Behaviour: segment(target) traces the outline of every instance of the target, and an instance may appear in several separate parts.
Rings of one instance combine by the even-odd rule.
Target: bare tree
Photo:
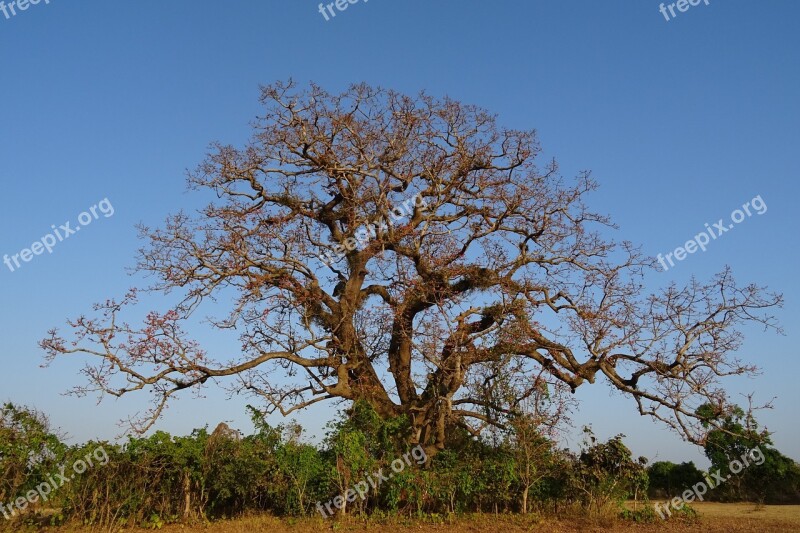
[[[559,436],[557,432],[558,425],[565,420],[566,414],[565,410],[573,402],[565,401],[551,402],[549,398],[552,394],[560,394],[558,389],[553,390],[541,379],[542,387],[540,393],[524,402],[520,413],[509,420],[510,429],[507,433],[507,441],[514,455],[517,476],[522,489],[520,507],[523,514],[529,513],[529,497],[531,489],[547,477],[554,477],[561,465],[556,459],[556,444]],[[555,411],[549,409],[556,405]]]
[[[263,116],[255,123],[253,139],[242,149],[218,144],[188,180],[192,189],[215,193],[208,206],[195,215],[178,213],[161,229],[140,228],[148,244],[140,251],[139,270],[157,278],[149,291],[181,291],[182,301],[166,314],[151,312],[140,328],[122,322],[121,310],[136,302],[136,293],[96,306],[97,317],[72,320],[75,338],[67,342],[55,329],[41,343],[49,358],[77,352],[91,356],[84,371],[90,382],[75,393],[97,391],[115,396],[146,389],[154,396],[152,410],[134,421],[134,430],[147,431],[175,393],[227,378],[226,384],[258,396],[284,415],[326,399],[365,400],[383,416],[407,415],[413,430],[411,444],[422,443],[430,454],[444,447],[448,429],[458,424],[476,431],[503,424],[540,387],[540,372],[573,390],[600,377],[636,402],[640,413],[662,420],[696,443],[706,434],[694,411],[700,404],[728,405],[718,378],[757,370],[731,356],[741,343],[740,324],[753,321],[775,328],[774,318],[764,313],[782,299],[755,286],[738,287],[727,269],[706,284],[694,281],[684,288],[671,287],[653,296],[642,295],[642,276],[656,265],[629,242],[618,243],[604,237],[613,227],[608,218],[590,211],[582,200],[597,185],[586,171],[571,181],[560,178],[555,162],[535,163],[541,151],[535,132],[500,129],[494,116],[477,107],[424,95],[413,97],[361,84],[335,96],[314,85],[302,90],[289,81],[262,88]],[[242,352],[233,357],[207,355],[181,326],[205,301],[232,294],[236,303],[210,323],[216,329],[241,331]],[[529,380],[515,395],[499,394],[494,384],[509,374]]]

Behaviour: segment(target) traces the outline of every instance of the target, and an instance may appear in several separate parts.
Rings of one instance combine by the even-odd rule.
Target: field
[[[747,532],[781,533],[800,530],[800,505],[782,506],[765,506],[758,508],[752,504],[701,503],[693,505],[700,515],[698,520],[690,522],[659,522],[648,524],[637,524],[610,519],[584,519],[560,520],[512,515],[472,515],[455,519],[444,518],[439,521],[420,521],[393,519],[385,521],[367,521],[354,519],[346,522],[332,522],[319,519],[282,519],[266,516],[259,516],[190,527],[179,525],[165,526],[162,531],[174,533],[189,531],[202,531],[208,533],[309,533],[320,531],[394,533],[428,532],[435,533],[525,533],[533,531],[553,533],[592,532],[634,532],[638,533],[661,532],[713,532],[724,533]],[[64,527],[50,529],[55,533],[81,533],[93,531],[89,529]],[[152,530],[126,529],[130,533],[138,533]]]

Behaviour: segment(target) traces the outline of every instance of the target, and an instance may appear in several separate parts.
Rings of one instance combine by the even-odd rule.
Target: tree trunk
[[[529,486],[526,485],[523,491],[522,498],[522,511],[523,515],[528,513],[527,501],[528,503]]]
[[[191,479],[188,471],[184,473],[183,487],[184,493],[184,507],[183,518],[184,522],[188,522],[191,512]]]

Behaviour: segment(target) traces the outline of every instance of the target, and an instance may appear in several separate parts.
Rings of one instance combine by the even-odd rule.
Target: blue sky
[[[790,1],[711,0],[666,22],[654,0],[466,2],[462,0],[360,1],[326,23],[314,2],[305,0],[214,2],[203,0],[139,1],[49,0],[7,19],[0,14],[0,184],[0,255],[16,253],[106,197],[116,210],[13,272],[0,264],[0,398],[38,407],[76,440],[113,437],[121,432],[115,422],[144,408],[144,396],[96,404],[96,398],[62,397],[61,392],[81,382],[78,360],[63,360],[44,370],[37,342],[52,327],[89,310],[93,302],[121,295],[138,281],[126,275],[139,245],[134,224],[158,225],[169,212],[196,207],[198,199],[185,191],[184,171],[200,162],[210,141],[242,144],[258,111],[258,86],[291,77],[302,83],[314,81],[335,92],[359,80],[413,94],[421,90],[475,104],[496,112],[505,127],[537,129],[547,156],[558,158],[564,177],[589,168],[602,187],[591,199],[593,208],[611,215],[621,228],[614,237],[640,242],[648,254],[667,253],[759,194],[769,208],[764,215],[750,217],[708,247],[649,280],[654,288],[695,275],[704,280],[729,264],[740,282],[756,281],[786,295],[786,306],[778,311],[786,336],[750,329],[740,355],[764,369],[759,378],[728,381],[733,394],[753,392],[763,401],[776,397],[774,409],[760,415],[781,450],[800,459],[800,439],[796,411],[800,398],[797,324],[800,319],[796,206],[791,204],[799,195],[796,154],[800,139],[800,35],[796,30],[800,4]],[[665,460],[700,459],[701,453],[655,423],[637,416],[632,402],[599,383],[578,392],[581,407],[574,417],[576,426],[590,422],[601,438],[624,432],[634,453]],[[209,390],[205,398],[184,397],[172,407],[158,428],[178,433],[224,420],[248,431],[243,400]],[[316,434],[335,409],[329,404],[297,417]],[[195,331],[212,349],[228,349],[227,342]]]

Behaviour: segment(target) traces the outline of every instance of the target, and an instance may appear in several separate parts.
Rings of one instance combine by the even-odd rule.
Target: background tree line
[[[123,445],[102,443],[111,460],[106,465],[92,468],[57,490],[37,511],[52,522],[72,520],[98,525],[142,525],[158,527],[167,522],[206,520],[237,516],[250,512],[267,512],[282,516],[314,515],[317,502],[330,500],[382,468],[388,473],[390,463],[408,451],[406,433],[412,429],[403,416],[386,421],[365,403],[360,401],[329,424],[326,438],[317,446],[304,441],[300,425],[270,426],[258,410],[250,408],[256,431],[246,437],[222,423],[211,433],[205,427],[180,438],[160,431],[148,437],[132,437]],[[519,417],[504,431],[495,431],[477,439],[466,431],[451,431],[447,448],[421,466],[412,465],[368,492],[366,498],[348,502],[343,514],[423,516],[470,512],[620,513],[638,520],[653,517],[650,505],[637,505],[634,512],[623,510],[625,500],[647,501],[648,497],[671,498],[702,479],[703,473],[691,463],[656,462],[647,468],[647,458],[634,458],[620,435],[601,443],[587,427],[580,452],[559,449],[554,439],[529,417]],[[45,415],[7,403],[0,411],[0,502],[7,504],[99,445],[95,441],[68,447],[51,428]],[[727,501],[745,500],[772,503],[800,502],[800,467],[770,446],[769,434],[759,431],[754,421],[740,411],[722,421],[725,430],[712,430],[706,449],[713,468],[723,468],[744,449],[759,445],[766,459],[761,466],[752,465],[728,483],[709,492],[707,499]]]

